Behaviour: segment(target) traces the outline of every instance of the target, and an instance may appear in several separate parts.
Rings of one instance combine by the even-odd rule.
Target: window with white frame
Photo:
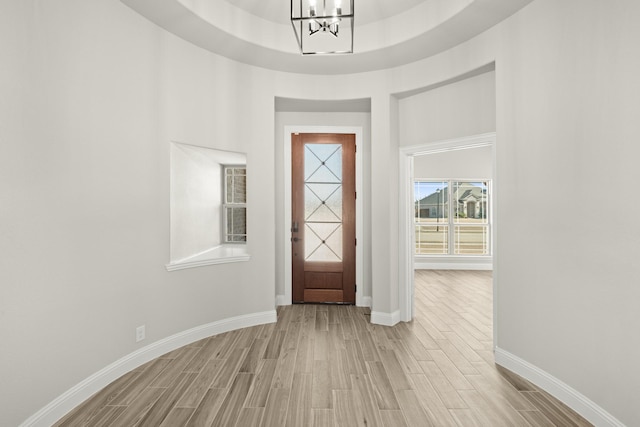
[[[223,167],[224,179],[224,198],[223,202],[224,220],[224,243],[233,243],[246,242],[247,238],[246,217],[246,168],[243,166],[234,166],[226,165]]]
[[[490,225],[490,180],[415,180],[414,185],[415,209],[414,219],[416,243],[415,255],[461,255],[484,256],[491,255]]]

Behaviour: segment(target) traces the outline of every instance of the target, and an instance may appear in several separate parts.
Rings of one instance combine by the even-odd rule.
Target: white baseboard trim
[[[58,397],[22,423],[19,427],[47,427],[52,425],[74,408],[91,396],[126,373],[168,352],[210,336],[242,328],[277,322],[276,310],[262,312],[249,314],[221,320],[193,328],[152,343],[125,356],[87,378]]]
[[[276,298],[276,304],[277,306],[290,305],[291,303],[292,302],[288,301],[285,295],[277,295]]]
[[[617,427],[625,427],[625,425],[595,403],[571,387],[544,371],[522,359],[506,351],[496,347],[495,350],[495,360],[498,365],[502,366],[526,379],[547,392],[564,403],[590,422],[596,426],[602,427],[606,426]]]
[[[386,326],[393,326],[400,322],[400,312],[401,311],[397,310],[391,313],[378,312],[374,311],[371,312],[371,323]]]
[[[370,296],[364,296],[359,300],[357,305],[361,307],[371,307],[372,299]]]
[[[424,270],[489,270],[493,270],[493,266],[492,263],[458,263],[436,262],[426,262],[414,261],[414,269],[417,270],[423,269]]]

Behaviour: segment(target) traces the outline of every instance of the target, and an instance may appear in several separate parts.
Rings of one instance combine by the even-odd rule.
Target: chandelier
[[[324,54],[334,54],[353,53],[354,11],[354,0],[291,0],[291,21],[300,50],[303,55]]]

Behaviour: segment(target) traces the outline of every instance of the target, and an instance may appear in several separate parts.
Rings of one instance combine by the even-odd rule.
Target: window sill
[[[215,247],[199,254],[170,263],[166,265],[167,271],[172,271],[203,266],[247,261],[251,259],[245,244],[229,244]]]

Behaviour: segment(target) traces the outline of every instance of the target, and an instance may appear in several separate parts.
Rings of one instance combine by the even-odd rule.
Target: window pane
[[[489,254],[489,226],[459,225],[454,226],[454,254],[481,255],[485,255]]]
[[[455,212],[454,217],[456,223],[473,223],[488,224],[488,202],[489,198],[488,191],[488,182],[458,182],[454,181],[452,184],[453,190],[453,200],[455,200]]]
[[[414,188],[415,206],[415,217],[417,223],[433,223],[446,222],[448,217],[448,187],[447,182],[441,181],[417,181]]]
[[[232,242],[246,241],[246,207],[226,207],[227,221],[227,241]]]
[[[246,203],[246,168],[241,168],[227,167],[226,169],[226,203]]]
[[[416,224],[415,230],[416,234],[416,254],[448,254],[448,226],[444,225],[424,225]]]

